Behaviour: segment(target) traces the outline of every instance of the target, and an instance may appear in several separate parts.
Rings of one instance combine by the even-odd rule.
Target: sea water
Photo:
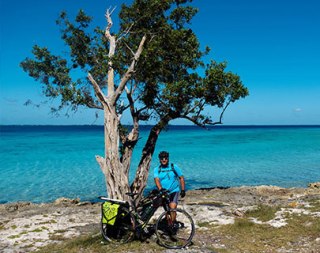
[[[154,187],[153,176],[153,168],[158,165],[157,154],[164,149],[170,152],[170,160],[182,169],[186,179],[187,189],[192,189],[210,187],[223,187],[247,185],[274,185],[282,187],[306,187],[309,182],[320,181],[320,126],[238,126],[216,127],[206,130],[193,126],[170,126],[168,130],[162,132],[158,140],[148,179],[148,189]],[[50,202],[60,197],[76,198],[92,201],[96,200],[97,196],[106,195],[105,180],[100,168],[95,159],[95,155],[104,155],[104,134],[102,126],[0,126],[0,139],[0,203],[19,201],[44,202]],[[139,141],[134,152],[130,176],[132,180],[141,155],[141,151],[146,141],[150,127],[142,127]]]

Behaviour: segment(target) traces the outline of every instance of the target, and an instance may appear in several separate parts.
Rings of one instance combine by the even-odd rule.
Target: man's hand
[[[162,188],[158,191],[162,194],[164,194],[168,191],[166,189]]]
[[[181,190],[180,194],[181,198],[184,198],[186,194],[185,190]]]

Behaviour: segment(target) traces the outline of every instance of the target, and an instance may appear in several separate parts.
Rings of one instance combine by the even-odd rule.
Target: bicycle
[[[179,208],[175,209],[169,209],[169,195],[168,191],[160,191],[154,190],[146,197],[141,200],[136,207],[134,196],[137,194],[127,193],[130,202],[104,197],[99,197],[100,199],[105,201],[102,205],[102,209],[101,230],[103,238],[107,241],[113,243],[127,243],[135,238],[140,238],[145,234],[154,232],[156,234],[158,244],[170,249],[180,249],[190,245],[195,232],[195,227],[192,217],[184,210]],[[151,224],[151,218],[160,206],[164,206],[164,211],[158,217],[155,224]],[[171,217],[171,212],[176,212],[176,220],[174,223]]]

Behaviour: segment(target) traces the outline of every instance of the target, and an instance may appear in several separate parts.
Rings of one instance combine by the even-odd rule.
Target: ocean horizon
[[[153,189],[154,185],[152,176],[154,167],[158,165],[157,155],[160,150],[168,150],[170,154],[170,161],[176,164],[182,169],[185,176],[188,190],[201,188],[267,185],[273,185],[281,187],[307,187],[308,183],[320,181],[320,125],[222,125],[211,127],[207,131],[199,127],[187,125],[171,125],[160,134],[151,166],[148,181],[147,190]],[[95,201],[99,195],[106,195],[104,176],[95,160],[95,155],[104,156],[104,134],[102,125],[0,125],[0,153],[1,157],[0,174],[1,183],[0,188],[0,203],[4,203],[20,201],[41,202],[50,202],[60,197],[79,198],[83,201]],[[132,180],[141,155],[141,151],[147,138],[151,125],[142,125],[140,132],[140,138],[133,155],[130,178]]]

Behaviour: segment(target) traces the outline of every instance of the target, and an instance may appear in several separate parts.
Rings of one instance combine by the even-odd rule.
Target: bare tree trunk
[[[133,151],[136,144],[138,140],[139,136],[139,131],[138,126],[139,125],[135,126],[134,127],[131,132],[130,132],[126,138],[124,143],[123,144],[124,149],[122,154],[121,161],[122,164],[124,168],[124,172],[127,176],[129,173],[132,157]]]
[[[138,197],[136,201],[138,202],[142,196],[142,194],[147,184],[147,180],[148,178],[151,160],[153,155],[158,137],[161,131],[167,126],[170,119],[171,118],[167,117],[163,119],[156,125],[150,131],[148,139],[143,149],[142,156],[139,163],[136,173],[134,181],[131,186],[131,188],[132,192],[137,193],[138,193],[140,197]]]
[[[125,89],[127,83],[130,79],[135,70],[135,67],[143,50],[143,47],[146,40],[146,36],[143,36],[131,62],[126,72],[121,78],[119,85],[115,88],[114,79],[114,72],[112,58],[114,56],[116,47],[116,37],[109,32],[113,24],[112,22],[111,15],[114,10],[107,9],[106,16],[108,25],[105,30],[105,36],[108,40],[110,44],[109,46],[108,77],[108,96],[105,96],[98,83],[94,79],[90,73],[88,73],[88,77],[92,84],[96,95],[104,108],[104,115],[105,153],[105,158],[99,156],[95,156],[105,176],[108,195],[110,198],[114,198],[126,200],[128,199],[127,192],[129,192],[129,182],[128,178],[133,146],[128,146],[123,157],[121,159],[119,148],[119,118],[116,112],[116,105],[119,98]],[[127,139],[135,143],[138,137],[138,132],[136,126],[131,136]]]
[[[98,156],[96,158],[104,174],[107,188],[108,195],[110,198],[123,199],[127,197],[125,193],[129,192],[129,185],[127,169],[122,164],[119,159],[119,140],[118,127],[119,123],[117,115],[114,109],[112,112],[106,105],[103,111],[105,111],[104,115],[105,121],[104,125],[105,147],[105,155],[106,159]]]

